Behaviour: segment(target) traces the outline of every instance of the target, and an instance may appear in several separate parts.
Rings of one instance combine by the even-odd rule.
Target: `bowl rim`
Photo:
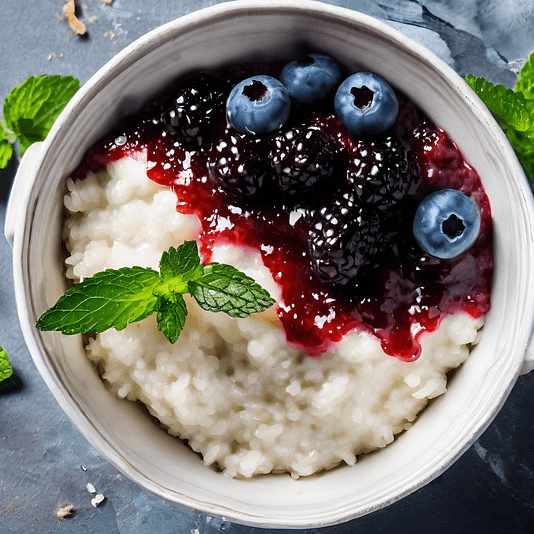
[[[524,173],[503,133],[487,109],[458,74],[426,48],[385,23],[368,15],[350,9],[310,0],[263,0],[252,2],[245,0],[234,0],[196,11],[165,24],[145,34],[126,47],[94,74],[80,89],[66,107],[52,128],[49,135],[39,150],[33,152],[32,173],[37,173],[56,137],[77,114],[77,110],[99,93],[102,87],[121,72],[171,38],[178,31],[184,31],[220,18],[239,15],[246,9],[247,14],[284,10],[327,16],[363,26],[386,36],[400,46],[408,49],[428,63],[433,62],[443,77],[456,87],[461,96],[470,102],[475,112],[490,130],[493,136],[501,140],[504,155],[510,161],[515,161],[516,174],[524,177]],[[502,405],[513,386],[523,363],[518,360],[514,366],[508,389],[495,410],[487,415],[470,441],[450,459],[444,462],[432,474],[407,488],[393,499],[386,498],[371,510],[353,514],[346,510],[332,514],[323,522],[307,522],[301,519],[291,522],[256,516],[234,510],[225,509],[181,495],[182,499],[178,500],[164,491],[132,466],[107,443],[103,444],[102,435],[98,439],[82,429],[87,424],[87,420],[77,404],[59,384],[53,371],[41,355],[42,348],[35,337],[33,324],[30,315],[31,305],[26,297],[23,276],[24,269],[22,264],[25,227],[25,222],[21,217],[16,226],[13,247],[15,290],[17,306],[24,337],[36,366],[55,398],[86,439],[114,465],[122,472],[140,484],[140,474],[145,489],[167,500],[193,508],[207,514],[228,518],[238,523],[262,527],[311,528],[330,525],[352,519],[388,505],[406,496],[438,476],[471,445],[489,424]],[[29,206],[30,184],[26,184],[16,205],[26,213]],[[534,200],[528,195],[523,196],[534,213]]]

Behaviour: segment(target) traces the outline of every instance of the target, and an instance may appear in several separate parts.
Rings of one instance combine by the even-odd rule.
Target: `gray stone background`
[[[11,250],[5,239],[0,238],[0,342],[10,356],[16,376],[0,390],[0,534],[62,533],[135,534],[251,534],[291,532],[244,527],[166,503],[139,488],[109,464],[84,439],[57,404],[40,377],[28,353],[19,326],[14,299]],[[534,532],[534,373],[520,377],[502,411],[478,441],[445,473],[422,489],[390,507],[342,525],[312,531],[316,534],[381,533],[466,533],[505,534]],[[84,38],[74,35],[61,15],[64,0],[0,0],[0,99],[5,98],[13,86],[33,75],[44,73],[76,76],[82,83],[124,47],[149,30],[192,11],[218,3],[212,0],[115,0],[108,6],[101,0],[77,1],[78,15],[87,25],[88,33]],[[534,47],[534,3],[530,0],[337,0],[329,3],[358,10],[383,20],[433,51],[462,75],[473,73],[512,87],[518,67]],[[0,172],[0,222],[3,228],[7,200],[17,164],[14,159],[8,168]],[[106,497],[105,502],[94,508],[85,484],[90,483]],[[75,514],[61,522],[55,512],[66,504],[74,504]]]

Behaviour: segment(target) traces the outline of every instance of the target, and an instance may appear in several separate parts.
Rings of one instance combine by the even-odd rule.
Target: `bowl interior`
[[[232,2],[195,13],[165,26],[130,46],[88,82],[60,117],[45,144],[42,159],[27,199],[25,218],[17,232],[14,247],[17,296],[25,336],[36,363],[53,393],[83,434],[123,472],[149,490],[169,500],[238,522],[259,526],[318,527],[361,515],[399,499],[438,475],[475,440],[502,405],[518,374],[531,325],[521,317],[533,317],[532,278],[525,275],[533,257],[530,195],[515,157],[492,119],[457,76],[433,56],[394,31],[359,13],[321,4],[304,2],[253,2],[246,8]],[[116,399],[109,393],[84,356],[80,339],[36,331],[33,327],[37,317],[65,291],[60,234],[64,178],[74,169],[89,146],[121,117],[135,109],[181,73],[194,68],[209,68],[246,59],[270,60],[293,55],[304,47],[332,54],[352,69],[374,70],[412,98],[440,126],[448,132],[480,174],[491,201],[495,224],[495,275],[491,309],[479,344],[450,384],[448,393],[431,404],[412,428],[384,450],[364,457],[352,468],[345,467],[296,481],[287,476],[266,476],[250,480],[228,479],[205,465],[188,448],[162,431],[140,406]]]

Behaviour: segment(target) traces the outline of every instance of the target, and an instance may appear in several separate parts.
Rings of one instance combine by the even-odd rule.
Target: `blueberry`
[[[337,91],[334,100],[334,107],[337,115],[343,124],[353,136],[382,134],[391,128],[397,119],[399,108],[398,100],[391,86],[382,78],[375,74],[367,72],[359,72],[350,76],[342,82]]]
[[[239,82],[231,91],[226,104],[227,119],[230,125],[240,132],[255,135],[263,135],[274,131],[281,127],[289,118],[291,107],[291,100],[288,90],[280,81],[273,77],[265,75],[258,75]]]
[[[443,189],[430,194],[423,199],[417,209],[413,224],[414,236],[420,247],[430,255],[443,259],[451,259],[465,252],[474,242],[478,235],[480,227],[480,215],[477,206],[473,200],[460,191],[451,189]]]
[[[321,99],[326,96],[337,87],[341,80],[342,72],[340,66],[335,60],[328,56],[320,54],[308,54],[303,60],[297,61],[293,61],[284,66],[280,74],[280,80],[287,88],[294,101],[303,104],[308,104]]]

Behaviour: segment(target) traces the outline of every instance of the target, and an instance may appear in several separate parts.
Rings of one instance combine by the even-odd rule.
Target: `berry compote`
[[[198,216],[202,229],[197,241],[204,262],[209,261],[214,247],[223,243],[255,248],[282,292],[277,312],[289,343],[305,350],[311,356],[318,357],[353,330],[364,331],[377,337],[386,353],[409,362],[419,357],[421,334],[437,329],[443,316],[465,311],[477,319],[489,310],[493,257],[491,212],[489,202],[476,171],[464,160],[461,152],[444,131],[432,123],[408,98],[398,94],[400,109],[398,120],[386,139],[354,139],[334,113],[332,96],[309,106],[294,106],[289,120],[280,130],[262,137],[245,137],[226,124],[224,102],[232,86],[253,73],[277,75],[279,66],[247,65],[208,74],[190,74],[94,146],[85,157],[73,178],[79,178],[121,157],[131,157],[145,162],[149,179],[174,189],[178,211]],[[461,255],[449,260],[436,259],[422,251],[414,240],[412,229],[413,217],[419,201],[430,192],[444,188],[458,189],[476,201],[481,217],[481,227],[476,243]],[[343,198],[358,205],[358,217],[365,218],[350,245],[362,255],[354,264],[339,267],[334,253],[325,261],[322,257],[324,241],[309,242],[328,222],[334,231],[345,209]],[[375,163],[386,159],[387,174],[374,181]],[[317,265],[335,271],[331,281],[317,269]],[[204,119],[195,121],[203,107],[207,110]],[[185,114],[186,128],[175,118]],[[398,183],[401,174],[407,177],[408,183]],[[349,216],[345,225],[354,224]]]

